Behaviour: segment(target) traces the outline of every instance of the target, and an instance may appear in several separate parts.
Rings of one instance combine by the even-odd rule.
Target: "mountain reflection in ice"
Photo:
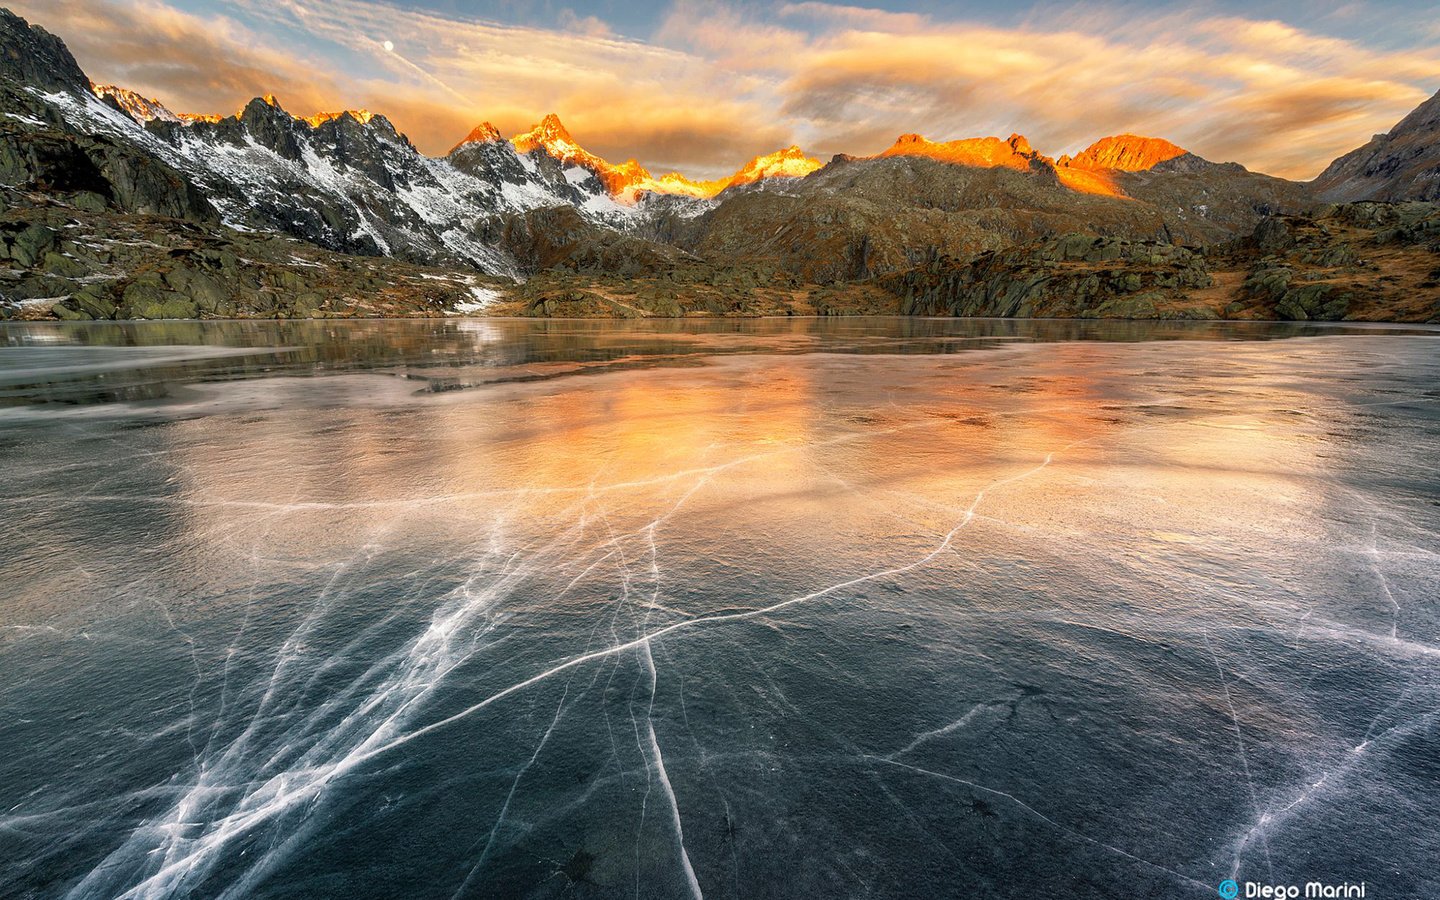
[[[672,326],[489,322],[43,327],[0,329],[0,437],[6,476],[0,630],[0,895],[100,897],[261,896],[1212,896],[1219,880],[1368,882],[1373,896],[1434,896],[1440,769],[1440,562],[1436,332],[1004,323],[811,322]]]

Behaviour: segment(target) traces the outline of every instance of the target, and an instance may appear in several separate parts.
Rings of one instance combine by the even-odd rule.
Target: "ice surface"
[[[1373,896],[1433,896],[1440,743],[1437,337],[1433,330],[880,322],[584,323],[462,321],[5,327],[0,336],[0,433],[7,469],[0,576],[0,894],[91,897],[268,896],[1211,896],[1220,879],[1367,881]]]

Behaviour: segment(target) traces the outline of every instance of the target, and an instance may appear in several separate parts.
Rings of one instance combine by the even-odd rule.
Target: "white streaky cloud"
[[[1334,16],[1284,22],[1197,8],[1172,12],[1098,3],[1045,7],[1010,25],[958,20],[807,0],[768,7],[678,1],[647,41],[623,37],[593,17],[561,17],[550,27],[513,25],[359,0],[225,0],[226,16],[197,16],[158,0],[17,0],[17,9],[68,39],[93,78],[126,86],[187,112],[229,112],[250,96],[273,91],[298,113],[360,106],[384,113],[426,153],[443,153],[482,119],[513,135],[555,111],[586,148],[615,162],[635,157],[655,173],[676,170],[701,179],[727,175],[745,160],[796,142],[814,155],[877,153],[905,131],[939,140],[1020,132],[1047,155],[1074,152],[1105,135],[1129,132],[1165,137],[1205,157],[1293,178],[1311,178],[1332,159],[1388,128],[1440,87],[1440,50],[1426,36],[1434,22],[1414,21],[1409,46],[1369,44],[1320,30],[1336,26]],[[1396,34],[1406,14],[1388,11],[1386,34]],[[376,35],[405,35],[403,49]],[[203,45],[203,53],[176,51],[172,45]]]

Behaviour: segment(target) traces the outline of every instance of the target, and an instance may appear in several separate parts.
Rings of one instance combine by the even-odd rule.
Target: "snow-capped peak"
[[[147,98],[132,90],[114,85],[91,84],[91,91],[100,99],[110,98],[126,112],[141,123],[156,120],[172,122],[179,122],[183,120],[167,108],[157,99]]]
[[[452,148],[451,152],[469,144],[493,144],[503,140],[501,133],[494,125],[486,121],[479,124],[467,134],[467,136]]]
[[[753,183],[762,179],[779,177],[797,178],[806,176],[822,167],[821,160],[808,156],[798,145],[792,145],[784,149],[756,157],[738,170],[727,182],[726,187]]]
[[[306,122],[313,127],[318,127],[326,122],[341,118],[348,115],[361,124],[368,124],[376,115],[364,109],[357,110],[343,110],[335,112],[322,112],[306,117],[296,117]]]
[[[555,113],[550,113],[529,131],[511,138],[516,152],[522,154],[542,151],[562,163],[579,167],[595,176],[610,195],[633,202],[638,191],[645,190],[644,186],[654,181],[649,172],[634,159],[619,165],[615,165],[587,151],[577,143]]]
[[[611,168],[604,160],[589,153],[577,144],[556,114],[552,113],[547,115],[529,131],[512,137],[512,142],[519,153],[528,153],[537,149],[543,149],[552,156],[564,162],[573,162],[581,164],[593,164]]]

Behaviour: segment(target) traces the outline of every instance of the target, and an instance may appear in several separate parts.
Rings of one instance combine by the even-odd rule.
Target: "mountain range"
[[[837,155],[825,163],[792,146],[753,159],[726,178],[696,181],[676,172],[654,175],[635,159],[616,164],[587,151],[554,114],[508,140],[487,122],[479,124],[443,157],[426,157],[383,115],[358,109],[298,117],[272,96],[258,97],[229,116],[181,114],[121,86],[93,84],[58,37],[0,10],[0,172],[12,226],[24,219],[18,209],[66,207],[97,217],[147,216],[176,221],[167,229],[202,228],[219,241],[295,240],[322,253],[444,270],[431,280],[460,287],[495,278],[495,293],[518,296],[551,284],[596,296],[596,278],[711,283],[728,280],[764,294],[847,284],[864,297],[908,272],[971,265],[981,257],[1037,247],[1065,236],[1232,252],[1277,216],[1323,215],[1329,202],[1440,200],[1440,94],[1391,130],[1336,161],[1312,183],[1294,182],[1203,159],[1164,139],[1126,134],[1101,138],[1075,156],[1047,157],[1019,135],[939,141],[908,133],[876,156]],[[15,269],[1,292],[16,304],[57,297],[67,278],[110,279],[113,314],[149,310],[121,302],[135,277],[134,260],[94,259],[83,276]],[[346,272],[357,265],[338,258],[311,265]],[[172,310],[220,313],[172,299]],[[528,309],[551,310],[553,298],[532,299]],[[183,296],[172,284],[155,291]]]

